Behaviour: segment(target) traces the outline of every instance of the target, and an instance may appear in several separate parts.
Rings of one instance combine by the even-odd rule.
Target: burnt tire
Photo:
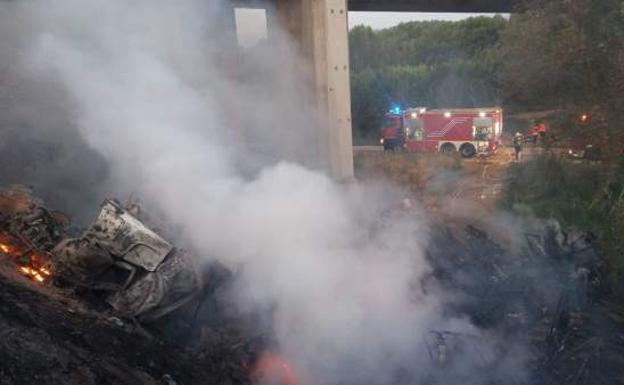
[[[447,143],[443,145],[442,145],[440,149],[440,152],[447,155],[450,155],[456,152],[456,147],[451,143]]]
[[[460,153],[463,158],[471,158],[475,156],[477,152],[475,147],[471,144],[463,144],[460,149]]]

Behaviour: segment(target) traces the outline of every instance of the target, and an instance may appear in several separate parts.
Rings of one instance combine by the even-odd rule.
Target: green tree
[[[500,44],[490,52],[491,59],[498,62],[499,79],[504,95],[505,104],[516,110],[555,110],[551,122],[560,133],[574,139],[582,139],[602,149],[604,157],[602,162],[594,164],[574,164],[549,156],[512,167],[508,195],[510,207],[526,205],[535,215],[556,219],[566,227],[575,227],[595,234],[602,253],[607,259],[612,286],[620,296],[624,297],[624,225],[624,109],[624,3],[620,0],[527,0],[522,11],[512,16],[508,27],[502,33]]]
[[[368,27],[359,26],[350,30],[350,48],[352,75],[352,105],[355,142],[372,142],[377,140],[379,127],[384,113],[391,105],[439,107],[467,107],[497,104],[499,96],[497,77],[492,74],[499,62],[491,60],[488,50],[498,43],[501,32],[508,23],[506,19],[498,16],[471,18],[457,22],[433,21],[404,23],[392,28],[376,31]]]
[[[502,33],[501,43],[494,54],[500,65],[500,84],[504,84],[504,101],[516,109],[553,109],[562,111],[567,118],[560,121],[561,128],[567,129],[569,133],[592,137],[605,146],[605,150],[615,158],[619,157],[624,137],[622,119],[624,112],[624,3],[620,0],[528,0],[524,11],[513,16],[508,27]],[[583,113],[588,114],[592,120],[579,123],[577,117]]]
[[[354,133],[354,140],[355,144],[366,144],[375,143],[378,139],[378,130],[381,124],[388,101],[382,88],[376,72],[369,68],[362,71],[352,73],[351,81],[352,85],[352,110]]]
[[[376,67],[378,59],[379,51],[377,35],[371,27],[361,26],[356,26],[350,31],[349,36],[350,51],[351,71],[358,72],[370,68]]]

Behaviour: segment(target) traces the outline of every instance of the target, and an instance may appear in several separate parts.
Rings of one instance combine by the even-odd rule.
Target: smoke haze
[[[246,53],[238,52],[224,26],[224,12],[216,1],[120,0],[61,0],[0,3],[0,95],[3,99],[3,141],[12,138],[16,162],[26,160],[34,142],[52,148],[49,161],[38,163],[33,172],[21,163],[12,172],[12,182],[26,175],[47,197],[56,202],[69,201],[65,208],[90,219],[99,200],[108,195],[124,197],[134,192],[165,215],[166,219],[182,230],[183,237],[207,262],[215,257],[237,272],[236,301],[243,311],[269,307],[273,309],[273,326],[279,349],[313,384],[395,384],[399,374],[416,379],[431,363],[422,342],[431,328],[461,331],[479,337],[479,331],[464,320],[442,317],[441,308],[444,292],[424,294],[418,281],[430,270],[422,253],[428,238],[426,220],[419,208],[397,210],[403,192],[389,186],[339,185],[321,172],[324,163],[318,160],[315,111],[305,90],[305,76],[293,70],[302,63],[288,39],[276,32],[275,43]],[[456,369],[467,382],[476,381],[475,361],[495,357],[494,347],[482,346],[481,358],[467,356]]]

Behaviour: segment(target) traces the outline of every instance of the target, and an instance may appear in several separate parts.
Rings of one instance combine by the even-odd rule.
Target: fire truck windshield
[[[399,118],[398,116],[388,115],[386,115],[384,119],[383,126],[384,128],[388,128],[395,127]]]

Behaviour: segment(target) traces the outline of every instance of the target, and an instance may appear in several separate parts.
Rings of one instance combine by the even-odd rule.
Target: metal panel
[[[134,265],[142,267],[149,271],[155,271],[162,262],[173,249],[172,245],[167,242],[114,202],[106,199],[99,216],[89,229],[86,236],[94,238],[98,245],[116,257]]]

